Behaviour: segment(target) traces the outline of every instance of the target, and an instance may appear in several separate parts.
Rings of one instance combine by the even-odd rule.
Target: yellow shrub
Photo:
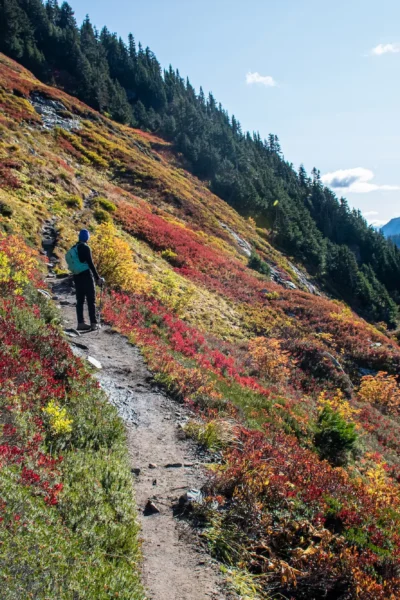
[[[169,262],[173,263],[175,259],[176,259],[178,255],[174,251],[170,249],[166,249],[161,252],[161,257],[168,262]]]
[[[10,263],[8,257],[2,252],[0,252],[0,282],[4,282],[4,283],[9,281],[11,276],[11,272]]]
[[[50,427],[52,431],[56,435],[61,435],[70,433],[72,430],[72,426],[73,420],[68,418],[66,409],[59,407],[52,399],[44,409],[43,407],[43,412],[47,415],[49,422]]]
[[[289,353],[282,350],[280,341],[274,338],[257,337],[249,342],[249,351],[253,361],[253,365],[262,376],[272,381],[284,381],[289,375]]]
[[[334,411],[340,414],[343,419],[350,422],[354,422],[354,416],[360,413],[360,410],[353,408],[345,398],[343,392],[339,389],[337,389],[334,396],[328,399],[326,392],[321,392],[318,399],[318,404],[320,409],[322,410],[326,407],[330,408]]]
[[[377,461],[376,456],[372,453],[366,453],[364,458],[365,464],[362,469],[366,486],[368,493],[374,497],[380,504],[384,504],[391,507],[398,506],[400,501],[397,487],[388,475],[388,464],[382,460]]]
[[[14,285],[14,294],[18,295],[22,293],[23,289],[29,282],[29,274],[34,265],[32,256],[17,247],[10,246],[8,249],[8,255],[4,252],[0,251],[0,283],[5,283],[12,282]]]
[[[141,292],[149,289],[149,284],[146,276],[139,272],[138,268],[134,260],[133,253],[128,243],[120,237],[117,230],[112,223],[104,223],[97,228],[96,233],[93,237],[91,244],[95,261],[101,275],[111,287],[128,292]]]
[[[385,372],[380,372],[375,376],[365,376],[362,378],[360,387],[358,393],[358,399],[361,401],[377,405],[393,413],[400,413],[400,388],[395,376],[389,375]]]

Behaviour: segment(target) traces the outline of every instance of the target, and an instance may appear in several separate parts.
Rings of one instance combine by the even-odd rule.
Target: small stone
[[[165,468],[181,468],[183,467],[183,463],[182,463],[176,462],[178,463],[169,463],[165,465]]]
[[[96,359],[90,356],[87,359],[89,363],[93,365],[96,368],[100,370],[102,369],[102,366],[100,362]]]
[[[132,468],[131,471],[132,474],[138,477],[140,475],[141,469],[139,468]]]
[[[155,478],[152,483],[153,486],[156,486],[157,485],[157,481]]]
[[[193,509],[193,503],[200,503],[202,499],[202,493],[198,490],[190,490],[184,494],[180,496],[178,503],[180,508],[184,512],[191,512]]]
[[[156,464],[152,463],[149,463],[149,464],[148,468],[151,469],[156,469],[158,468]]]
[[[143,514],[146,516],[148,516],[160,513],[160,511],[154,503],[149,499],[146,504]]]
[[[85,351],[89,350],[89,347],[84,344],[83,344],[79,342],[72,342],[74,346],[82,350],[86,350]],[[67,334],[70,335],[72,334]],[[73,333],[72,335],[74,335]]]

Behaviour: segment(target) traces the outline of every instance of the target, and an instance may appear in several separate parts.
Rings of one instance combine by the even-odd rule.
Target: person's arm
[[[99,281],[100,279],[99,275],[94,265],[92,258],[92,254],[91,250],[89,246],[86,246],[88,255],[87,262],[92,273],[96,281]]]
[[[82,251],[78,254],[80,254],[80,258],[81,262],[86,262],[88,265],[96,281],[100,280],[100,278],[96,269],[93,262],[91,250],[89,246],[85,244],[81,244],[79,249]]]

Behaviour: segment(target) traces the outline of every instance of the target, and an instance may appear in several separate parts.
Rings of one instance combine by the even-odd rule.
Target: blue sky
[[[150,46],[164,68],[170,63],[197,88],[202,85],[205,92],[212,91],[217,100],[240,120],[244,130],[258,130],[264,138],[271,132],[278,135],[286,158],[296,166],[303,163],[308,172],[315,166],[319,168],[326,183],[364,213],[370,222],[385,223],[391,218],[400,216],[400,28],[400,2],[396,0],[266,0],[112,0],[69,0],[80,23],[87,12],[98,29],[104,25],[126,38],[130,30],[144,46]]]

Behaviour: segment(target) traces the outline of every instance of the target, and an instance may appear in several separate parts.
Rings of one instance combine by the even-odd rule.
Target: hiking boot
[[[91,331],[96,331],[100,329],[99,324],[95,323],[91,323],[91,326],[90,327]]]
[[[77,331],[90,331],[92,329],[91,326],[85,323],[79,323],[77,327]]]

